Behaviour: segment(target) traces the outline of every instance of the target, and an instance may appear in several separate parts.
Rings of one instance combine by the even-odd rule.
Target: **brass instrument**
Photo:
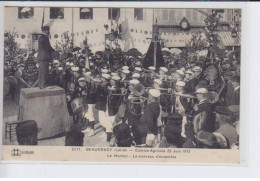
[[[147,100],[148,99],[142,96],[143,95],[145,91],[145,87],[141,84],[138,84],[133,87],[133,96],[132,96],[129,98],[130,102],[129,108],[131,111],[133,115],[139,115],[143,113],[143,111],[145,104]]]
[[[126,96],[127,92],[127,89],[123,88],[120,89],[121,93],[118,93],[117,90],[119,89],[114,88],[116,89],[108,89],[109,93],[109,96]]]
[[[219,100],[219,94],[213,91],[209,91],[206,95],[205,98],[206,96],[206,101],[211,104],[217,103]]]
[[[130,104],[129,108],[131,111],[133,115],[141,115],[143,113],[146,100],[148,99],[142,96],[137,96],[139,97],[134,97],[130,98]]]
[[[169,92],[168,90],[170,89],[164,88],[155,88],[161,91],[162,91],[168,91],[163,93],[161,94],[168,95],[173,95],[183,97],[189,98],[196,99],[196,97],[189,94],[183,94],[175,92],[171,92],[173,91]],[[145,87],[146,90],[152,89],[156,89],[153,87]]]

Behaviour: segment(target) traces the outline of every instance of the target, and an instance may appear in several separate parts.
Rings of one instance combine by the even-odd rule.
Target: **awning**
[[[161,33],[161,39],[162,39],[164,43],[164,47],[171,48],[181,48],[185,47],[187,42],[189,42],[192,37],[192,33],[193,34],[197,32],[192,32],[188,31],[188,32],[181,31],[179,32],[173,32]],[[234,38],[232,37],[232,33],[228,31],[222,31],[218,33],[219,37],[222,42],[223,46],[240,46],[241,44],[241,32],[237,32],[237,36]],[[201,33],[202,38],[204,39],[206,38],[205,33]]]
[[[227,31],[221,31],[223,32],[219,32],[219,36],[222,41],[223,45],[226,46],[240,46],[241,44],[241,32],[237,32],[237,36],[234,38],[232,37],[231,32]]]

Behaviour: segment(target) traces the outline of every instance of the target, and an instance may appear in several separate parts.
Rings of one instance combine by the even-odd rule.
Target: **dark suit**
[[[144,112],[140,120],[140,122],[145,124],[147,128],[147,133],[151,133],[155,135],[159,134],[158,133],[157,121],[160,113],[160,109],[159,104],[155,101],[149,104],[145,107]]]
[[[193,115],[195,116],[200,114],[204,112],[205,114],[205,115],[204,119],[206,120],[202,120],[198,121],[203,123],[203,124],[201,129],[205,131],[212,132],[215,130],[215,122],[212,118],[212,110],[211,106],[208,102],[204,101],[202,103],[196,104],[198,105],[198,109],[197,110],[193,109]]]
[[[43,34],[39,36],[38,43],[38,51],[39,69],[39,84],[38,82],[39,88],[44,88],[48,86],[47,83],[48,76],[49,70],[49,61],[50,63],[52,56],[51,58],[51,53],[55,51],[54,50],[51,46],[48,38],[47,35]]]

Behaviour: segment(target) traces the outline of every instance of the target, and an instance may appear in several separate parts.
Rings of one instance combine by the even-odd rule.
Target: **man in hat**
[[[84,102],[86,103],[88,107],[87,111],[84,116],[89,121],[90,129],[87,128],[86,132],[89,132],[89,136],[93,136],[94,134],[94,129],[95,121],[93,109],[95,105],[96,101],[96,96],[97,94],[96,89],[94,83],[97,80],[92,77],[92,73],[90,72],[86,72],[84,75],[86,79],[86,94]]]
[[[215,132],[215,133],[219,133],[225,137],[227,141],[227,148],[230,148],[232,144],[236,143],[238,138],[238,136],[235,127],[232,127],[234,126],[230,124],[231,122],[231,113],[228,108],[229,107],[223,106],[217,106],[215,110],[216,112],[216,123],[218,124],[218,128]]]
[[[200,80],[200,78],[201,68],[198,66],[196,66],[192,69],[193,71],[194,72],[186,83],[185,88],[184,90],[188,93],[191,94],[195,92],[196,91],[196,87],[198,84]]]
[[[240,86],[239,81],[240,83],[239,77],[235,76],[233,76],[230,81],[227,82],[225,97],[225,101],[224,101],[226,106],[235,105],[239,105],[240,103]]]
[[[131,126],[133,126],[134,123],[139,121],[141,116],[140,114],[134,114],[132,109],[130,109],[131,107],[131,101],[140,97],[143,93],[137,91],[137,88],[140,88],[141,91],[141,84],[138,83],[140,83],[137,79],[133,79],[129,81],[129,87],[130,93],[127,98],[126,102],[126,106],[124,116],[124,120]]]
[[[193,118],[194,132],[197,133],[201,130],[212,132],[215,130],[215,123],[213,119],[212,121],[212,115],[211,106],[206,100],[206,95],[208,92],[209,91],[205,88],[201,88],[197,90],[196,91],[195,93],[198,100],[198,101],[194,106],[192,112]]]
[[[144,112],[140,120],[140,122],[144,123],[146,126],[147,133],[146,142],[147,146],[153,147],[156,142],[158,133],[158,127],[157,122],[158,124],[158,118],[160,114],[160,106],[158,102],[158,100],[160,96],[160,91],[156,89],[150,89],[149,92],[149,96],[147,101],[147,105],[144,110]]]
[[[99,121],[101,125],[102,126],[103,126],[105,132],[106,132],[107,122],[108,124],[107,106],[107,100],[108,92],[107,88],[108,86],[108,82],[110,78],[110,75],[105,73],[103,73],[101,79],[102,83],[98,86],[97,91],[95,108],[98,110]],[[107,141],[110,141],[112,134],[109,134],[107,137]]]
[[[214,134],[202,130],[198,132],[196,140],[196,147],[199,148],[212,149],[216,149],[220,148],[220,145],[218,144],[216,136]]]
[[[183,142],[184,144],[184,139],[181,135],[181,130],[182,132],[181,126],[177,124],[172,124],[171,122],[165,125],[164,136],[165,136],[161,141],[159,144],[159,148],[182,148]],[[181,122],[182,117],[180,116],[181,119],[180,120]]]
[[[173,98],[174,100],[172,101],[176,104],[174,106],[175,110],[174,112],[179,114],[184,115],[187,108],[189,108],[191,101],[189,98],[182,97],[178,95],[177,95]],[[175,89],[174,91],[178,94],[186,94],[185,90],[184,92],[185,82],[181,81],[177,81],[175,85]]]
[[[38,57],[37,57],[39,61],[39,72],[38,77],[39,81],[38,85],[40,89],[46,88],[48,85],[47,80],[48,82],[49,67],[49,63],[50,63],[52,58],[51,53],[55,51],[54,50],[51,46],[48,37],[50,33],[49,31],[49,27],[47,26],[43,26],[42,29],[43,34],[40,35],[38,41]]]
[[[168,71],[169,70],[165,67],[160,67],[159,71],[159,75],[158,76],[160,80],[166,79],[164,78],[168,75],[166,75]]]
[[[121,96],[119,95],[113,95],[116,94],[121,94],[120,80],[121,78],[117,75],[114,74],[114,76],[112,76],[110,80],[110,84],[108,87],[108,100],[107,104],[108,110],[108,120],[107,133],[111,133],[112,135],[112,130],[115,125],[115,119],[119,109],[119,107],[121,104]]]
[[[131,147],[132,143],[131,129],[130,129],[129,125],[122,121],[121,121],[119,122],[118,122],[116,126],[113,129],[113,134],[115,137],[115,141],[117,146],[120,147]]]

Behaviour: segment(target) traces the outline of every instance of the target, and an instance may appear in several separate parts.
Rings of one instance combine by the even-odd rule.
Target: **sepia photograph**
[[[74,148],[78,151],[109,151],[110,148],[118,151],[127,148],[131,151],[141,153],[157,149],[178,154],[178,150],[183,149],[182,153],[189,153],[189,150],[199,151],[211,150],[236,151],[239,156],[240,88],[241,34],[241,9],[195,8],[152,8],[130,7],[73,7],[5,6],[4,11],[4,43],[3,72],[3,100],[2,141],[3,147],[11,146],[11,156],[27,155],[34,152],[21,151],[20,147],[41,148],[45,147]]]

